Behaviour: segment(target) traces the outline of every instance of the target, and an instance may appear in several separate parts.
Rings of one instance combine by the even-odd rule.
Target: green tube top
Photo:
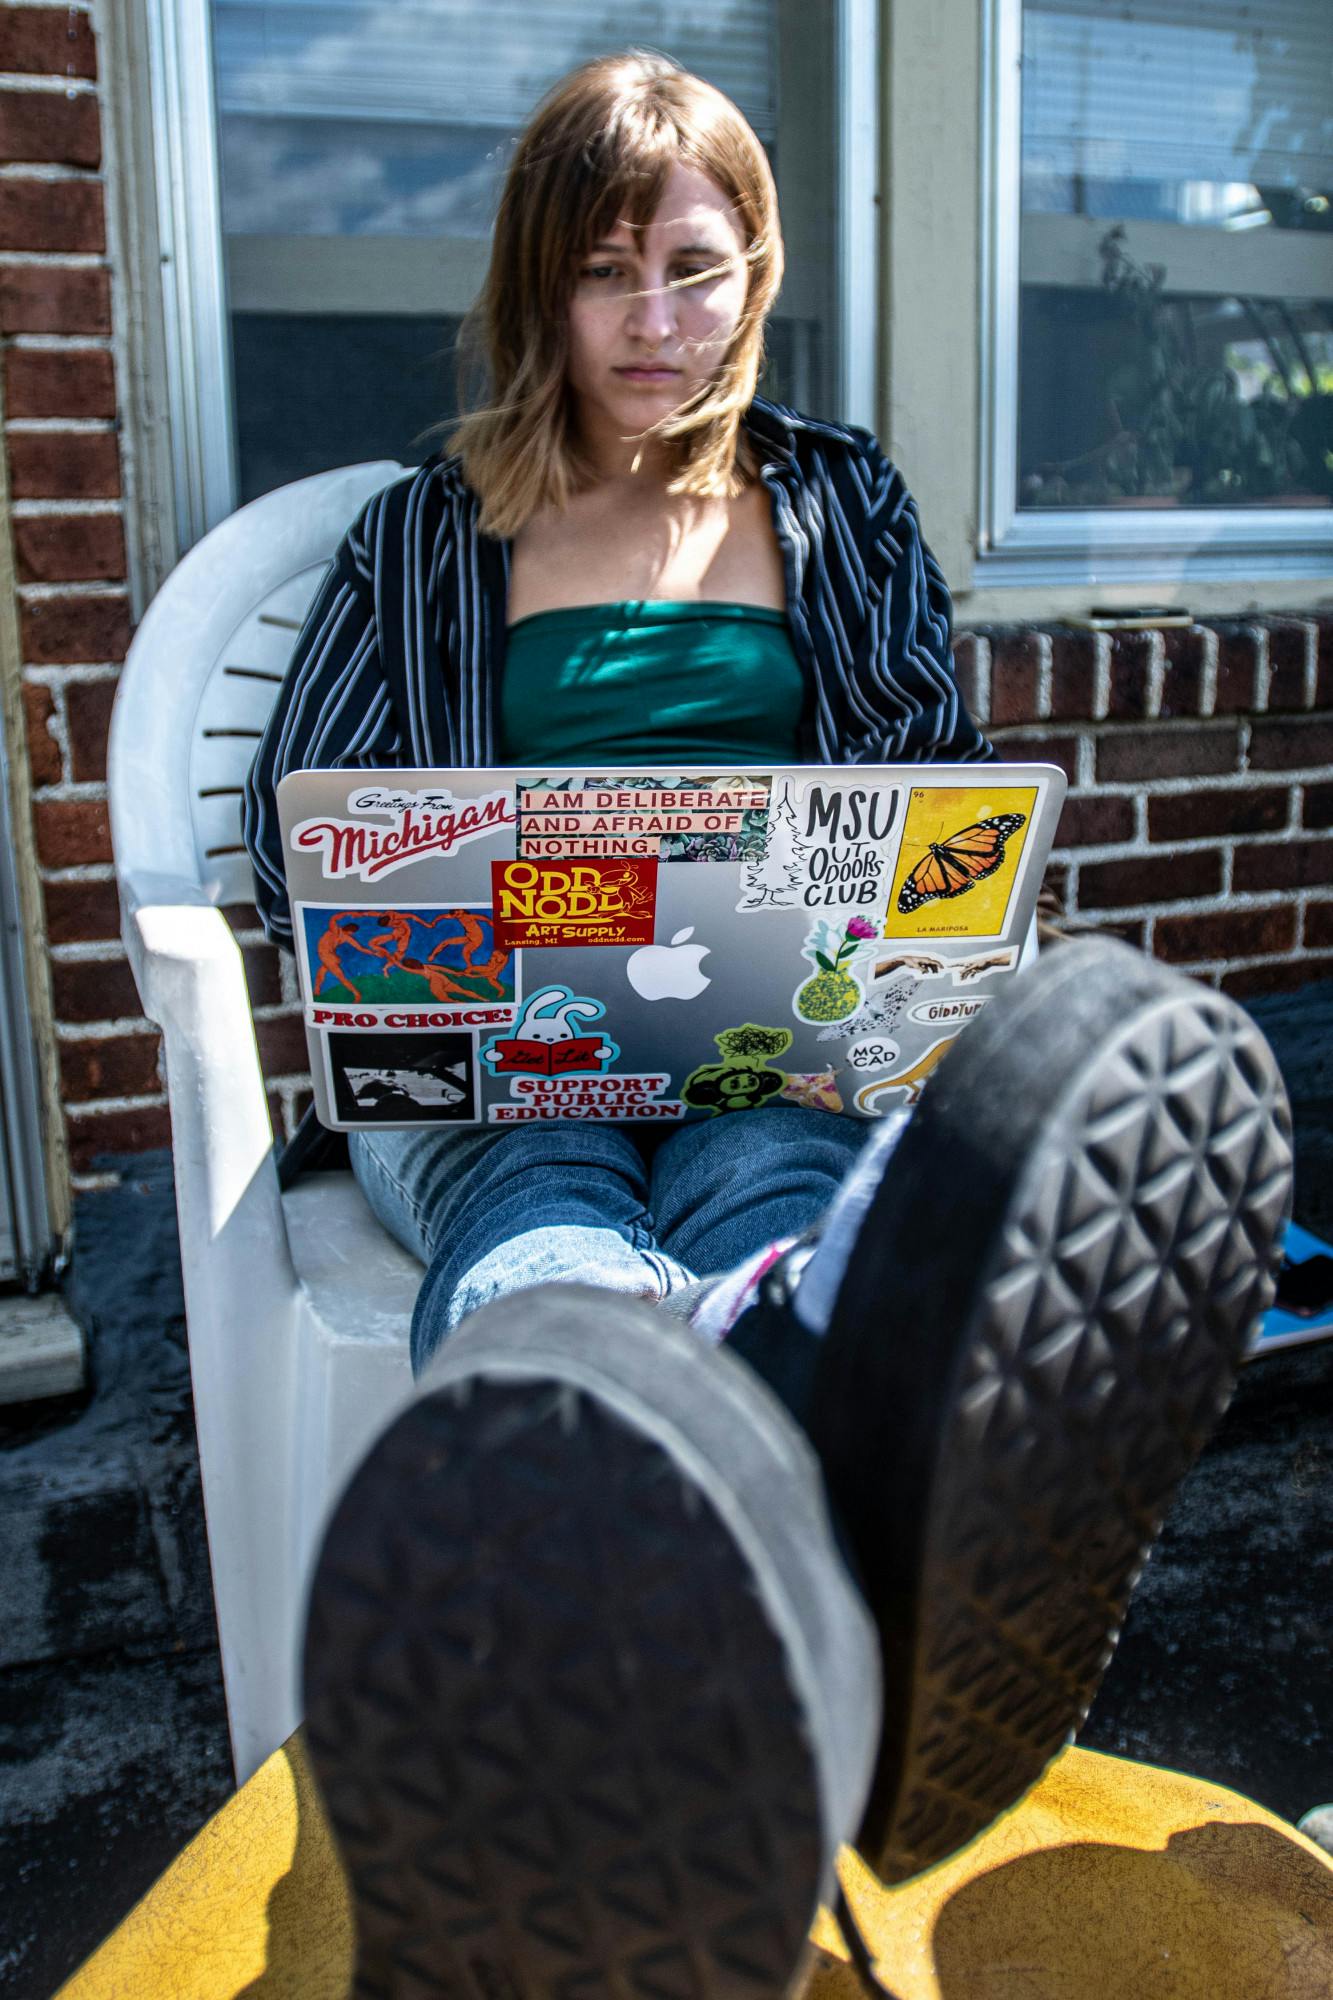
[[[512,764],[718,761],[730,765],[798,762],[798,734],[805,684],[784,612],[732,602],[626,601],[544,611],[519,619],[509,628],[501,694],[501,757]]]

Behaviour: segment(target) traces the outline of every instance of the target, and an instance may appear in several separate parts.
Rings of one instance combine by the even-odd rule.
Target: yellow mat
[[[1333,1861],[1286,1824],[1235,1793],[1181,1775],[1073,1749],[1060,1757],[1026,1799],[966,1851],[911,1883],[887,1891],[855,1856],[844,1856],[843,1882],[886,1984],[903,2000],[1196,2000],[1326,2000],[1333,1991]],[[105,1943],[59,1991],[61,2000],[347,2000],[352,1932],[344,1884],[297,1734],[210,1821]],[[805,2000],[859,2000],[860,1992],[829,1919],[821,1917],[814,1936],[820,1947]]]

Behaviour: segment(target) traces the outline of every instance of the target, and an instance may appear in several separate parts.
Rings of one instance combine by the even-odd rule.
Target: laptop
[[[317,1116],[328,1127],[513,1126],[542,1119],[579,1118],[659,1127],[784,1103],[869,1119],[914,1103],[946,1050],[1034,950],[1033,913],[1067,782],[1055,766],[977,765],[571,770],[513,768],[290,773],[277,793]]]

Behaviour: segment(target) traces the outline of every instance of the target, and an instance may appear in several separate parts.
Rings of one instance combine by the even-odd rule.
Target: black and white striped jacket
[[[254,864],[257,905],[271,939],[290,944],[291,930],[274,793],[281,777],[300,768],[474,767],[497,761],[497,695],[504,656],[510,543],[477,532],[480,501],[463,479],[459,461],[438,456],[373,496],[346,534],[305,621],[246,785],[243,834]],[[974,761],[994,755],[961,702],[951,669],[951,600],[940,568],[921,536],[916,507],[899,473],[866,430],[814,419],[756,397],[744,419],[760,450],[786,569],[789,625],[808,688],[799,749],[806,762]]]

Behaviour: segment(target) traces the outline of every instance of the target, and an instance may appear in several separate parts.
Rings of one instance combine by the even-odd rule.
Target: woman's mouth
[[[628,382],[655,383],[672,381],[679,378],[680,370],[664,367],[630,366],[617,368],[613,371]]]

